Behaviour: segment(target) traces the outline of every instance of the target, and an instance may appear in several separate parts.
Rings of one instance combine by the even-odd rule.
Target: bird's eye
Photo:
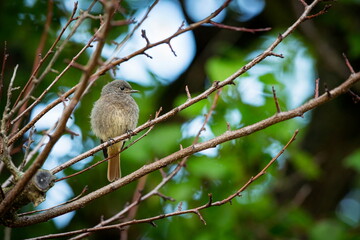
[[[119,88],[123,91],[125,88],[126,87],[121,87]]]

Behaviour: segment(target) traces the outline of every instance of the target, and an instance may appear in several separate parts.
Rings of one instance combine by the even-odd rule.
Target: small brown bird
[[[139,114],[139,108],[135,101],[130,94],[138,92],[140,91],[135,90],[134,91],[128,82],[121,80],[114,80],[103,87],[100,98],[94,104],[91,114],[91,127],[96,136],[100,138],[102,142],[107,141],[115,137],[123,134],[134,129],[137,125]],[[108,164],[107,177],[110,182],[114,181],[117,179],[121,178],[120,157],[119,153],[123,145],[123,141],[122,141],[108,147],[104,153],[105,157],[110,156]]]

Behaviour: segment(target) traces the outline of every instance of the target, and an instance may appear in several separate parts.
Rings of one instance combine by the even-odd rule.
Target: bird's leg
[[[129,129],[127,130],[126,131],[126,132],[130,141],[131,137],[137,135],[133,132],[134,131]]]

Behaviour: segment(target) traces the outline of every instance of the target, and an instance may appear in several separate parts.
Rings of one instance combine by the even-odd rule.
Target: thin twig
[[[343,55],[343,56],[345,60],[345,62],[350,71],[351,74],[355,74],[355,72],[350,62],[344,52]]]
[[[272,91],[275,104],[277,112],[278,113],[282,112],[281,111],[281,110],[278,100],[276,93],[276,91],[273,85],[272,87]]]
[[[330,4],[326,5],[325,6],[322,10],[317,13],[312,15],[308,15],[304,20],[309,20],[315,18],[328,12],[328,10],[333,6]],[[307,7],[309,7],[308,5]]]
[[[79,27],[88,16],[88,13],[93,7],[97,1],[93,0],[86,11],[82,12],[79,17],[74,17],[77,10],[77,2],[74,3],[73,11],[70,17],[65,25],[62,29],[59,35],[47,53],[44,58],[42,58],[37,68],[32,74],[24,88],[25,89],[26,87],[35,77],[40,69],[41,65],[50,54],[54,54],[45,69],[40,76],[36,78],[37,84],[42,81],[53,68],[52,68],[58,58],[62,52],[66,47],[71,38],[76,32]],[[14,141],[20,137],[43,115],[53,107],[57,105],[57,99],[54,102],[46,107],[46,111],[42,112],[41,116],[36,116],[33,120],[31,125],[28,124],[23,128],[19,131],[18,128],[18,121],[21,118],[18,118],[16,122],[13,119],[12,123],[13,124],[12,132],[16,134],[10,139],[9,143],[10,145],[14,143]],[[25,95],[22,100],[20,100],[21,94],[19,95],[17,100],[17,104],[14,104],[13,109],[12,108],[13,113],[17,112],[30,97],[31,99],[31,94],[34,89],[33,87],[26,97]],[[71,31],[67,37],[63,40],[59,47],[56,46],[60,40],[65,31],[69,27],[70,23],[75,20],[77,20]],[[65,98],[75,92],[75,88],[72,88],[62,96],[67,95],[63,98]],[[23,111],[30,111],[32,108],[26,108],[28,109]],[[55,46],[57,50],[54,52]],[[36,105],[32,105],[33,108]]]
[[[32,214],[45,211],[51,210],[56,208],[60,206],[62,206],[66,204],[76,200],[78,199],[85,194],[88,190],[88,186],[85,186],[80,194],[79,194],[75,197],[65,202],[49,208],[44,209],[36,210],[31,211],[18,214],[18,216],[23,216]]]
[[[152,5],[148,8],[144,16],[139,22],[132,30],[129,34],[127,34],[125,38],[119,43],[111,56],[104,64],[105,65],[109,64],[111,61],[115,60],[121,49],[125,44],[131,38],[135,32],[143,23],[147,18],[149,14],[157,4],[159,1],[160,0],[155,0]]]
[[[106,162],[111,158],[115,156],[112,155],[108,157],[93,164],[88,167],[85,168],[72,174],[65,176],[61,178],[55,180],[55,182],[57,182],[65,180],[81,174],[91,169],[104,162]]]
[[[67,43],[70,38],[74,33],[82,21],[82,19],[79,20],[79,24],[76,26],[74,28],[67,38],[63,41],[62,45],[61,45],[54,54],[54,49],[62,37],[65,31],[69,26],[71,22],[77,19],[74,16],[77,10],[78,3],[75,1],[73,10],[71,15],[67,22],[54,42],[47,52],[44,57],[42,57],[38,63],[33,66],[36,66],[31,75],[28,81],[23,88],[14,104],[13,109],[14,114],[18,109],[23,108],[20,112],[26,111],[25,110],[27,102],[30,97],[35,86],[46,76],[48,72],[50,72],[54,63]],[[41,76],[37,79],[36,77],[42,65],[45,61],[52,53],[53,55],[51,60]],[[47,34],[48,31],[45,28],[43,34]],[[14,125],[13,131],[18,128]],[[23,99],[20,102],[21,96]],[[92,7],[94,4],[89,5]],[[14,124],[14,121],[11,123]],[[20,118],[16,119],[19,120]],[[26,93],[24,97],[23,96]]]
[[[319,86],[320,78],[317,78],[315,81],[314,97],[315,98],[319,97]]]
[[[143,28],[141,31],[141,37],[145,39],[146,42],[146,46],[149,46],[150,44],[150,42],[146,34],[146,32]]]
[[[356,104],[360,102],[360,96],[354,93],[353,91],[349,90],[348,92],[351,96],[354,103]]]
[[[15,119],[11,121],[11,124],[14,124],[16,122],[28,112],[41,101],[50,90],[63,76],[71,67],[73,64],[86,50],[87,49],[91,47],[91,45],[96,38],[96,34],[92,36],[92,37],[84,47],[80,50],[78,54],[73,57],[71,61],[64,69],[60,74],[58,74],[54,80],[41,94],[32,104],[18,115]],[[99,30],[100,32],[101,28],[99,28]]]
[[[57,124],[57,121],[53,126],[46,131],[44,131],[43,135],[36,145],[29,153],[24,160],[22,164],[25,166],[26,166],[35,155],[38,154],[39,150],[45,145],[46,140],[48,140],[51,132],[54,130]],[[13,181],[13,179],[11,175],[2,185],[2,187],[5,187],[10,185]]]
[[[269,56],[273,56],[281,58],[284,58],[283,54],[279,54],[272,52],[271,53],[270,51]]]
[[[16,77],[17,71],[19,65],[16,65],[14,69],[13,74],[8,87],[6,103],[5,108],[3,114],[1,125],[1,131],[4,136],[6,136],[7,128],[7,121],[9,118],[10,109],[12,93],[13,89],[13,85]]]
[[[0,76],[0,99],[2,99],[3,82],[5,70],[5,68],[8,56],[10,56],[7,53],[7,43],[5,40],[4,45],[4,49],[2,65]]]
[[[269,31],[273,28],[269,27],[265,28],[252,29],[240,27],[236,27],[223,24],[215,22],[211,20],[210,19],[209,23],[216,27],[230,30],[235,31],[248,32],[253,33],[260,32]]]
[[[306,0],[298,0],[304,5],[302,6],[307,7],[309,5],[304,1]]]
[[[190,100],[191,99],[191,95],[187,84],[185,87],[185,89],[187,96],[188,100]]]
[[[34,142],[33,137],[33,136],[35,132],[35,126],[33,126],[30,130],[29,135],[26,146],[24,143],[25,153],[23,159],[23,161],[21,163],[19,167],[19,170],[21,171],[23,170],[25,166],[27,161],[25,160],[27,159],[29,154],[31,150],[31,144]]]

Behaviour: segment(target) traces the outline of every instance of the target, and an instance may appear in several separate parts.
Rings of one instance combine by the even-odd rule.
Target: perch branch
[[[160,122],[162,122],[175,115],[179,112],[206,98],[218,89],[219,89],[227,85],[232,84],[234,80],[246,72],[251,68],[263,60],[267,57],[271,55],[270,53],[281,43],[281,41],[294,31],[296,27],[302,23],[304,19],[311,10],[320,0],[315,0],[312,4],[305,8],[303,14],[299,17],[295,23],[288,28],[284,33],[279,35],[276,39],[264,52],[253,59],[248,63],[242,67],[228,78],[222,81],[217,81],[212,84],[212,86],[202,93],[197,96],[187,100],[186,102],[179,106],[160,116],[159,117],[147,122],[133,130],[134,134],[136,134],[145,129]],[[110,146],[110,142],[106,142],[84,153],[79,155],[72,160],[70,165],[82,160],[92,155],[96,152],[101,150],[106,147]],[[229,1],[226,1],[220,8],[207,18],[195,24],[189,25],[194,27],[200,25],[205,21],[205,22],[216,16],[215,13],[219,13],[221,8],[222,9],[228,5]],[[54,174],[58,172],[69,166],[67,163],[50,170]],[[125,134],[120,136],[113,139],[115,143],[123,140],[127,138],[127,134]],[[128,59],[142,53],[144,49],[142,51],[141,49],[126,57]],[[162,44],[164,41],[159,41],[159,42],[151,44],[148,47]],[[176,33],[167,39],[170,39],[180,34]],[[102,70],[100,70],[93,75],[94,78],[96,74],[100,74]]]
[[[233,199],[240,195],[240,193],[244,191],[255,181],[265,174],[267,170],[278,158],[288,147],[295,139],[297,134],[298,134],[298,130],[296,130],[291,138],[288,142],[276,156],[270,160],[268,164],[254,177],[252,177],[239,189],[235,193],[220,201],[213,202],[212,198],[212,194],[209,194],[209,202],[198,207],[191,209],[186,210],[182,210],[181,201],[179,205],[177,211],[171,213],[158,215],[158,216],[142,219],[136,220],[136,219],[121,223],[108,226],[97,227],[85,229],[78,230],[64,233],[54,234],[50,234],[45,236],[33,238],[38,240],[64,237],[82,233],[86,233],[111,229],[121,229],[126,226],[142,223],[149,223],[153,225],[155,224],[154,221],[174,216],[182,215],[192,213],[196,214],[200,219],[206,226],[206,222],[199,210],[201,210],[215,206],[219,206],[228,203]]]
[[[347,92],[349,88],[360,80],[360,72],[350,75],[350,77],[343,83],[334,89],[330,90],[331,98],[326,93],[315,99],[309,101],[298,108],[277,114],[251,125],[231,131],[227,131],[221,135],[207,141],[184,148],[157,161],[144,166],[128,175],[110,184],[90,193],[79,199],[66,205],[49,212],[40,213],[36,215],[27,217],[26,219],[20,218],[13,222],[13,226],[23,226],[38,223],[77,209],[98,198],[130,183],[149,173],[157,170],[177,161],[177,160],[209,148],[213,148],[222,143],[238,138],[243,137],[266,128],[275,124],[281,122],[300,116],[309,111],[333,99],[338,96]],[[134,132],[138,132],[141,126],[134,130]]]

